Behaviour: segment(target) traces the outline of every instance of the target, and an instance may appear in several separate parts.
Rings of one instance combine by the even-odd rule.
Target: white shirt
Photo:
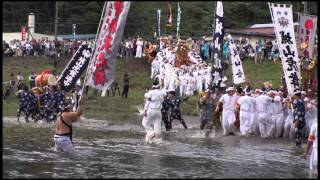
[[[149,105],[150,103],[148,99],[149,95],[149,92],[146,92],[144,98],[145,96],[146,100],[144,107],[144,111],[147,111],[149,109]]]
[[[223,94],[219,100],[219,102],[222,102],[223,104],[223,110],[231,110],[235,111],[235,106],[237,99],[237,97],[235,96],[229,96],[228,94],[224,94],[224,96]]]
[[[259,112],[270,113],[271,107],[270,108],[271,104],[272,98],[265,95],[261,95],[259,96],[255,99],[256,101],[256,111]]]
[[[272,113],[274,114],[278,114],[283,112],[283,108],[282,103],[280,96],[275,96],[274,101],[272,104]]]
[[[255,99],[253,97],[245,95],[246,96],[242,96],[237,100],[239,101],[237,101],[240,106],[240,111],[253,112],[254,112],[255,103]]]
[[[129,48],[130,44],[128,41],[125,43],[125,47],[128,48]]]
[[[150,90],[147,94],[146,92],[146,98],[148,98],[149,102],[149,107],[153,109],[161,109],[162,107],[162,103],[164,99],[164,98],[166,95],[166,91],[157,89],[152,89],[154,90]]]

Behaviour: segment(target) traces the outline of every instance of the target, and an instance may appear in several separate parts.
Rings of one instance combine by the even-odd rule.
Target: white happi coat
[[[240,106],[240,133],[243,135],[249,135],[249,133],[253,133],[254,131],[254,119],[255,111],[254,113],[255,103],[255,99],[252,97],[247,95],[245,96],[241,96],[237,101]]]
[[[180,77],[180,96],[184,96],[186,93],[188,80],[187,82],[187,74],[182,74]]]
[[[306,132],[309,133],[312,125],[317,122],[318,116],[317,111],[317,107],[314,105],[310,103],[307,104],[307,109],[305,117],[306,121]]]
[[[191,77],[188,73],[186,74],[187,80],[187,85],[186,92],[186,96],[192,96],[193,94],[193,89],[194,83],[192,75]]]
[[[202,75],[203,74],[199,71],[196,77],[196,82],[197,90],[198,92],[202,91],[202,89],[204,78]]]
[[[266,137],[270,137],[274,126],[271,117],[271,108],[272,98],[265,95],[260,95],[255,99],[256,101],[256,110],[258,114],[257,115],[259,123],[259,129],[261,137],[266,138]]]
[[[151,79],[154,79],[156,76],[157,75],[159,74],[160,64],[160,60],[159,62],[158,58],[155,58],[151,64]]]
[[[222,102],[223,104],[222,120],[223,134],[224,135],[226,135],[231,132],[235,132],[234,122],[236,121],[235,112],[235,108],[236,102],[238,98],[235,96],[230,96],[227,94],[225,94],[220,97],[219,102]]]
[[[282,103],[281,97],[279,96],[275,96],[274,101],[272,104],[272,120],[274,123],[274,127],[273,136],[277,138],[281,137],[283,133],[284,124],[285,124],[283,108]]]
[[[172,78],[173,70],[174,72],[172,65],[168,63],[166,64],[165,65],[164,80],[164,88],[167,89],[169,88],[169,84]]]

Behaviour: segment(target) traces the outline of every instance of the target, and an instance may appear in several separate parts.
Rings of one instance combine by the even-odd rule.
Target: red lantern
[[[312,29],[313,27],[313,21],[311,19],[307,19],[305,23],[305,27],[308,29]]]

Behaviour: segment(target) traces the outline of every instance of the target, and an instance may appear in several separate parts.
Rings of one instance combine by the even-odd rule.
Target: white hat
[[[226,90],[226,92],[233,91],[235,91],[234,87],[228,87]]]
[[[302,96],[303,95],[306,95],[306,91],[301,91]]]

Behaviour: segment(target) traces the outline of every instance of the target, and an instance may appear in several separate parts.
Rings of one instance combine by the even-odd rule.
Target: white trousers
[[[256,135],[260,135],[259,126],[258,114],[259,113],[255,112],[251,114],[252,116],[252,120],[251,118],[252,124],[252,133],[254,133]]]
[[[198,92],[202,91],[202,82],[200,83],[199,81],[197,84],[197,90]]]
[[[160,136],[161,134],[161,119],[162,121],[161,109],[155,109],[149,108],[147,112],[147,117],[144,117],[142,123],[142,124],[146,131],[146,141],[148,141],[152,139],[156,134]]]
[[[231,110],[226,110],[224,109],[222,113],[222,123],[223,131],[223,135],[226,135],[231,132],[235,132],[235,130],[234,123],[236,119],[235,114],[235,112]]]
[[[318,149],[316,148],[312,148],[312,150],[310,160],[310,170],[317,170],[318,168],[318,155],[317,157],[318,153]]]
[[[272,118],[271,120],[271,115],[270,113],[260,112],[258,113],[259,129],[261,137],[266,138],[266,137],[270,137],[274,126],[273,123]]]
[[[169,88],[170,79],[168,78],[164,78],[164,88],[167,89]]]
[[[180,85],[180,96],[182,96],[186,94],[186,92],[187,86],[185,85]]]
[[[55,151],[60,151],[70,153],[74,153],[75,151],[72,143],[70,137],[57,135],[54,135],[55,149]]]
[[[186,96],[192,96],[193,94],[193,89],[192,85],[188,85],[186,89]]]
[[[273,121],[275,122],[275,126],[274,137],[279,138],[283,135],[284,125],[285,124],[284,119],[284,114],[282,113],[278,113],[280,114],[275,114],[271,117],[273,117]]]
[[[292,114],[290,114],[292,115],[288,114],[285,119],[284,127],[284,131],[283,136],[285,138],[294,139],[295,137],[295,132],[293,126],[292,128],[293,124],[293,118]]]
[[[241,135],[250,135],[248,134],[252,132],[253,125],[252,122],[252,114],[251,112],[243,111],[240,110],[240,131]]]

